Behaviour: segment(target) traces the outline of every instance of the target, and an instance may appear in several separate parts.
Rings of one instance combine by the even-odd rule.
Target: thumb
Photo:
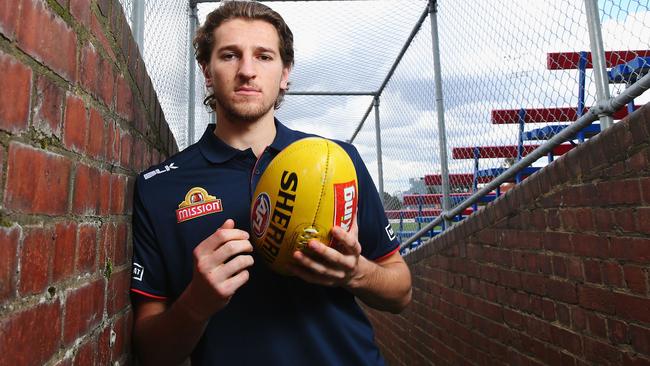
[[[227,219],[218,230],[221,229],[234,229],[235,227],[235,223],[233,219]]]

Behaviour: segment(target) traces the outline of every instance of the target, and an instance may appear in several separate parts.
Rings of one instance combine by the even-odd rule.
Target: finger
[[[360,254],[361,248],[359,243],[358,238],[354,232],[347,232],[340,227],[334,226],[331,231],[332,235],[334,238],[338,248],[340,248],[342,252],[353,254]]]
[[[223,282],[234,276],[238,273],[250,267],[254,264],[254,260],[252,256],[248,255],[240,255],[233,258],[229,261],[217,267],[210,273],[210,277],[212,282],[218,284]]]
[[[253,247],[249,240],[232,240],[227,242],[212,252],[207,255],[208,259],[213,266],[217,266],[226,262],[230,259],[240,254],[246,253],[250,253],[253,251]]]
[[[242,270],[242,271],[231,277],[221,282],[216,286],[216,290],[221,297],[227,298],[233,296],[238,289],[242,286],[249,280],[250,276],[249,272],[246,270]]]
[[[297,263],[303,267],[309,269],[313,273],[320,276],[324,276],[329,277],[332,279],[342,279],[345,277],[345,273],[342,269],[329,266],[322,262],[313,259],[306,255],[302,252],[296,251],[293,256]]]
[[[290,273],[291,274],[302,279],[303,280],[310,283],[327,286],[332,286],[336,283],[334,278],[321,275],[314,272],[308,268],[304,267],[300,264],[290,264],[288,268]]]
[[[208,254],[227,242],[233,240],[247,240],[249,236],[248,232],[238,229],[233,228],[234,220],[228,219],[223,225],[212,234],[200,243],[194,250],[196,256],[200,256]]]

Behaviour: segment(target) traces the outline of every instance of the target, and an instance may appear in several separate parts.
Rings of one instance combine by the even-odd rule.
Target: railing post
[[[450,190],[448,165],[447,144],[446,132],[444,114],[444,104],[441,73],[440,52],[439,42],[437,20],[437,0],[429,0],[429,13],[431,25],[433,62],[434,66],[434,74],[436,106],[438,130],[438,138],[440,154],[441,174],[442,182],[442,204],[443,214],[445,214],[451,209],[450,204]],[[449,228],[453,221],[449,219],[445,219],[443,228]]]
[[[197,9],[196,4],[190,4],[189,21],[189,43],[190,43],[188,59],[189,65],[188,69],[189,76],[188,80],[189,84],[188,103],[188,133],[187,140],[189,145],[194,144],[195,132],[195,101],[196,97],[195,93],[196,83],[195,77],[196,71],[196,61],[194,55],[194,51],[192,43],[192,40],[196,31],[196,27],[198,23]]]
[[[132,10],[131,14],[132,30],[134,38],[140,50],[141,55],[144,57],[144,31],[145,23],[144,19],[145,7],[145,0],[136,0],[132,2]]]
[[[378,169],[378,189],[380,197],[382,204],[384,204],[384,187],[383,174],[382,151],[380,122],[379,109],[379,97],[377,94],[374,98],[373,103],[375,110],[375,120],[376,142],[377,161]]]
[[[597,95],[598,101],[605,101],[610,99],[609,82],[601,29],[601,25],[598,10],[597,0],[585,0],[585,5],[590,41],[590,46],[592,58],[592,63],[596,84]],[[610,115],[599,115],[602,130],[609,128],[613,123],[613,119]]]

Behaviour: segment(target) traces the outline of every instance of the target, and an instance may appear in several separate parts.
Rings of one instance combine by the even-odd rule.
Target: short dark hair
[[[293,34],[283,18],[275,11],[263,4],[253,1],[224,1],[222,5],[213,11],[208,15],[204,24],[199,27],[193,40],[193,45],[197,62],[202,65],[207,65],[209,64],[214,45],[214,30],[226,21],[237,18],[256,20],[263,20],[273,25],[277,32],[279,37],[279,46],[280,56],[284,66],[288,68],[292,67],[294,63]],[[214,93],[210,93],[204,100],[204,104],[216,111],[216,98]],[[275,109],[278,109],[288,88],[280,91],[274,105]]]

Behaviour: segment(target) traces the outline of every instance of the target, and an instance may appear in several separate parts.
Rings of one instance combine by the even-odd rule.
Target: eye
[[[234,53],[225,53],[221,55],[221,59],[227,61],[235,59],[238,56]]]
[[[269,55],[265,54],[261,54],[258,58],[263,61],[272,61],[273,59],[273,57]]]

